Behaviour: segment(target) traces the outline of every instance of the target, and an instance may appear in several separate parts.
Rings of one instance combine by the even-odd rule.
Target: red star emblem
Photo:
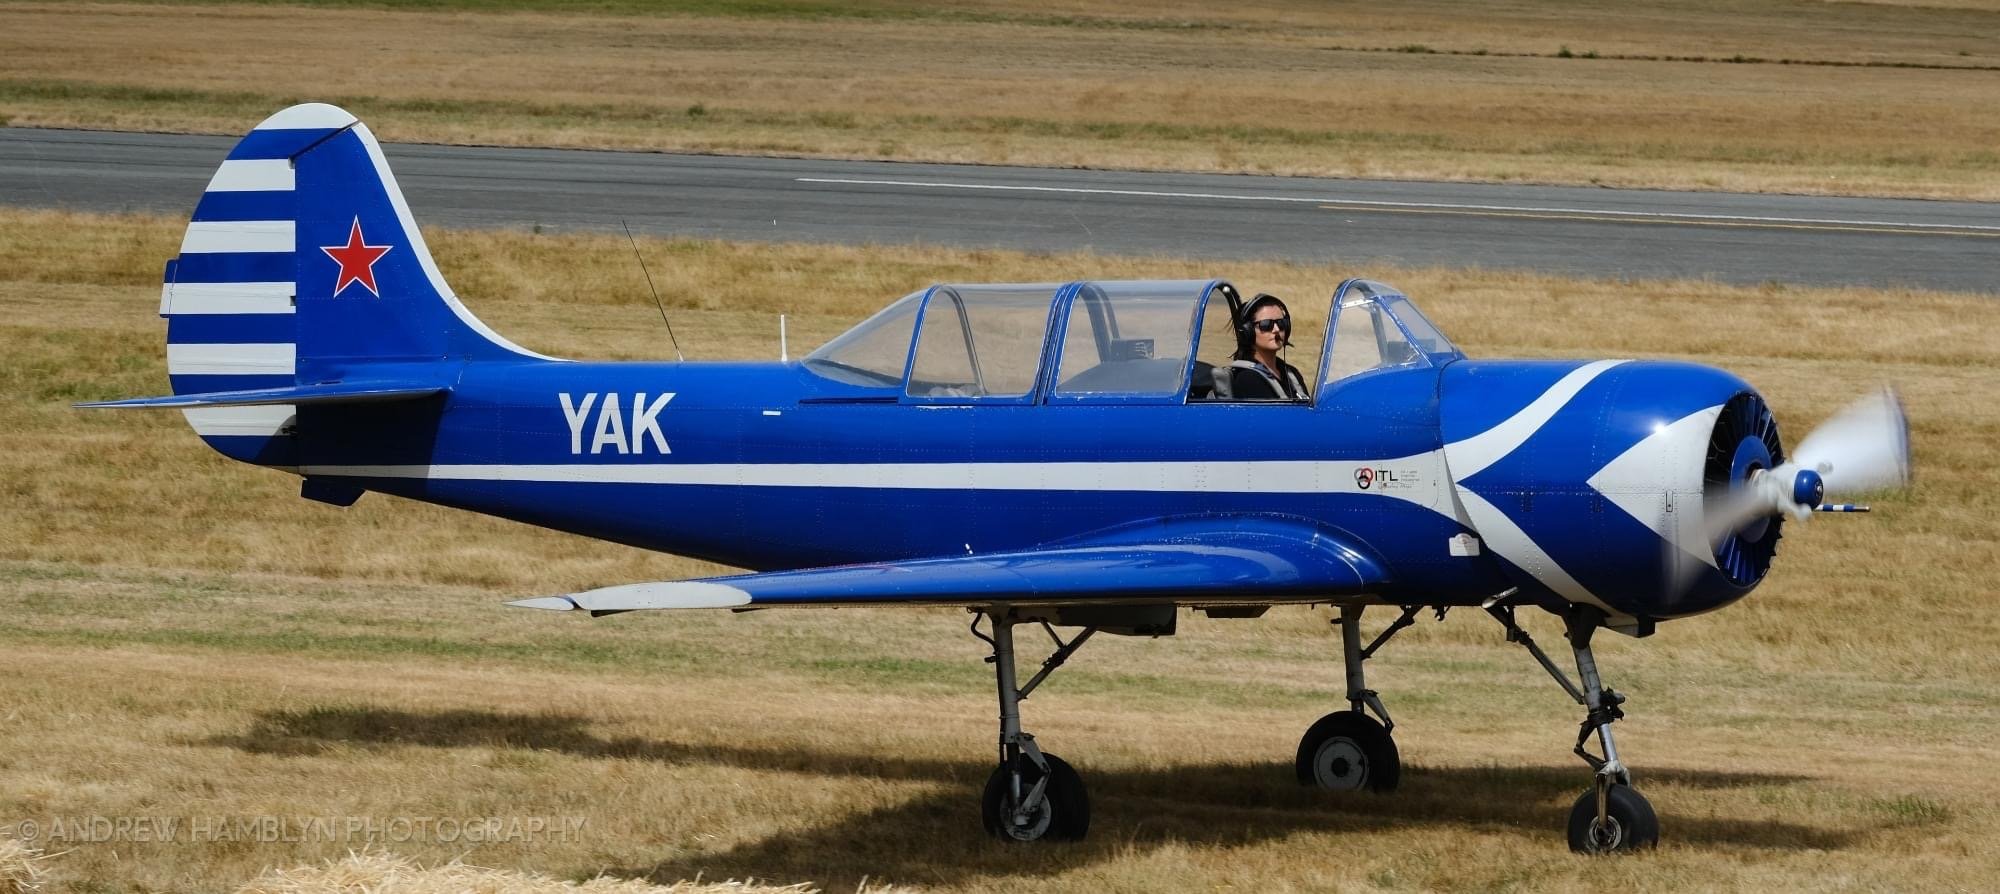
[[[321,250],[338,264],[340,269],[332,294],[337,297],[350,283],[359,282],[379,299],[380,295],[373,272],[373,264],[394,247],[389,245],[366,245],[357,215],[353,222],[346,245],[322,246]]]

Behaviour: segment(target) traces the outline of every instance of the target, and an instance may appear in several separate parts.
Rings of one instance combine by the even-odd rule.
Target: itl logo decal
[[[1417,471],[1413,469],[1409,470],[1395,470],[1383,468],[1359,467],[1354,472],[1355,481],[1359,489],[1366,490],[1371,488],[1384,489],[1413,486],[1417,480]]]
[[[644,392],[630,395],[629,418],[618,393],[585,393],[579,405],[568,392],[558,395],[570,434],[571,455],[583,455],[586,427],[592,429],[588,452],[594,455],[604,453],[607,448],[618,454],[642,454],[649,443],[659,455],[671,452],[658,421],[658,415],[674,397],[675,393],[661,393],[650,401]],[[588,425],[594,409],[595,425]]]

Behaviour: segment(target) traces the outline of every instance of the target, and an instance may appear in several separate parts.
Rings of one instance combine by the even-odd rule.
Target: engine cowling
[[[1644,623],[1712,610],[1746,595],[1762,581],[1775,555],[1783,519],[1770,516],[1712,538],[1706,512],[1721,497],[1785,460],[1777,425],[1761,396],[1740,378],[1712,367],[1665,361],[1462,361],[1446,368],[1442,382],[1441,421],[1446,456],[1462,513],[1519,587],[1529,595],[1600,606],[1625,623]]]

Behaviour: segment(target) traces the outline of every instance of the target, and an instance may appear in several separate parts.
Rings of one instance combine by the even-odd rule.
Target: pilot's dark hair
[[[1283,311],[1286,319],[1291,318],[1288,306],[1276,296],[1268,293],[1258,293],[1248,304],[1244,305],[1235,323],[1237,349],[1234,359],[1243,360],[1252,360],[1255,356],[1255,343],[1253,323],[1257,313],[1262,307],[1274,305]],[[1290,335],[1286,332],[1285,347],[1290,345]]]

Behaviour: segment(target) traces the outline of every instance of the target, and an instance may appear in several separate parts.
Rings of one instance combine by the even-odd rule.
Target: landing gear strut
[[[1365,648],[1360,645],[1361,606],[1342,606],[1340,617],[1349,710],[1331,713],[1314,723],[1302,737],[1294,763],[1299,783],[1329,790],[1387,792],[1394,790],[1400,781],[1400,758],[1391,733],[1394,726],[1376,691],[1366,688],[1364,662],[1396,633],[1411,624],[1420,607],[1405,607],[1402,616]]]
[[[1659,838],[1659,821],[1649,802],[1633,787],[1630,771],[1619,760],[1610,724],[1623,717],[1624,696],[1602,684],[1591,647],[1592,636],[1605,620],[1601,609],[1576,605],[1565,614],[1566,636],[1574,654],[1581,686],[1571,682],[1516,622],[1512,605],[1495,605],[1487,609],[1508,630],[1508,640],[1523,645],[1576,702],[1587,709],[1573,751],[1593,768],[1593,787],[1577,800],[1568,818],[1568,840],[1572,851],[1589,854],[1615,853],[1655,847]],[[1595,734],[1601,754],[1592,754],[1586,747]]]
[[[1021,730],[1019,704],[1097,631],[1090,626],[1065,643],[1045,621],[1042,626],[1057,647],[1027,684],[1017,688],[1013,628],[1020,621],[1004,607],[980,615],[991,621],[992,636],[980,633],[976,616],[971,633],[991,645],[993,654],[986,660],[995,667],[999,707],[999,763],[984,787],[981,803],[982,822],[987,833],[1004,841],[1079,840],[1087,834],[1090,816],[1087,792],[1077,772],[1057,756],[1041,752],[1032,735]]]

